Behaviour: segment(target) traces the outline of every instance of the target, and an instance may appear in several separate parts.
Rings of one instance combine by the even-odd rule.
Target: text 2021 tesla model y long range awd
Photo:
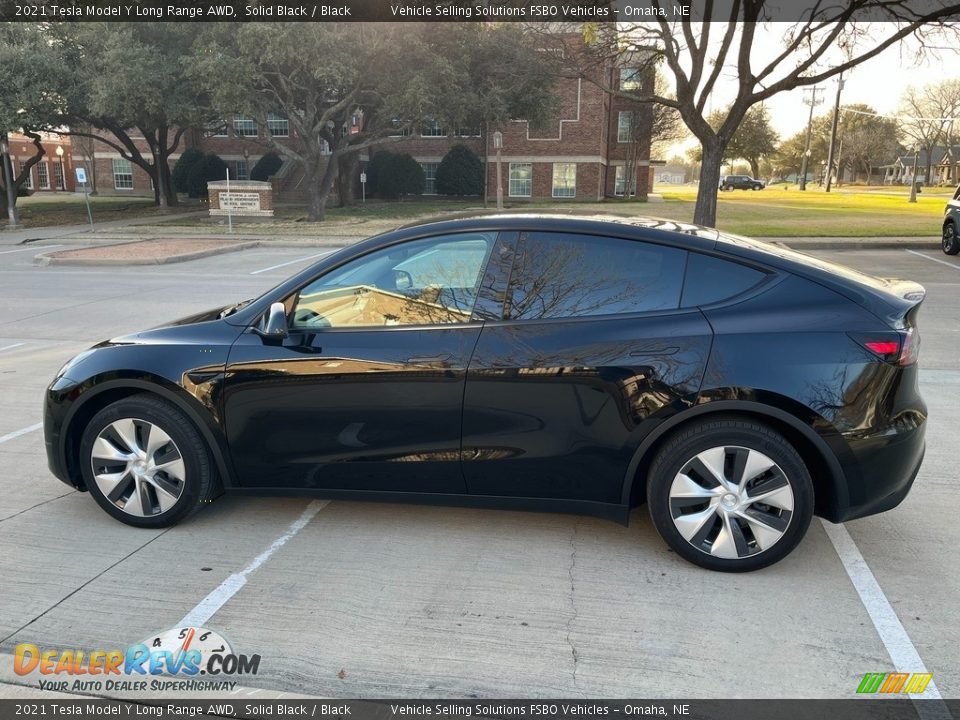
[[[51,470],[64,482],[89,492],[110,515],[131,525],[156,528],[177,522],[221,491],[294,493],[334,498],[394,500],[585,513],[626,522],[631,508],[646,501],[654,524],[671,549],[694,563],[714,570],[750,571],[780,560],[800,542],[814,513],[835,522],[888,510],[904,500],[923,460],[926,408],[917,390],[917,312],[925,292],[918,284],[874,278],[767,244],[665,221],[499,214],[406,227],[356,244],[318,262],[256,299],[101,343],[67,362],[50,385],[45,399],[45,437]]]

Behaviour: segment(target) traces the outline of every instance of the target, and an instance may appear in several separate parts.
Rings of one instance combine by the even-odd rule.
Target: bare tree
[[[703,157],[694,221],[708,226],[715,223],[720,169],[728,146],[749,108],[776,95],[800,87],[817,85],[874,57],[908,37],[918,36],[922,48],[927,33],[948,27],[945,22],[960,11],[960,3],[942,0],[917,10],[909,3],[884,0],[849,0],[844,3],[811,2],[799,22],[777,26],[784,28],[782,50],[771,59],[758,62],[754,48],[758,30],[783,8],[765,0],[733,0],[723,6],[730,9],[723,19],[713,0],[704,0],[702,19],[719,22],[671,21],[672,9],[663,0],[652,0],[652,6],[663,13],[657,21],[632,24],[621,23],[590,29],[596,56],[606,59],[645,51],[649,64],[663,63],[674,79],[675,98],[655,92],[629,92],[611,88],[622,96],[675,108],[701,144]],[[718,128],[708,122],[710,97],[724,71],[733,71],[738,79],[735,97]],[[839,47],[845,57],[834,64],[830,62],[831,52]],[[864,23],[873,21],[868,32]]]

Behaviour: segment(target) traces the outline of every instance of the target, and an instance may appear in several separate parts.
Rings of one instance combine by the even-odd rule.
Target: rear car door
[[[523,232],[516,239],[512,271],[504,294],[502,320],[487,320],[468,368],[463,414],[463,469],[470,494],[620,502],[625,472],[640,440],[661,417],[694,401],[702,379],[712,339],[710,326],[698,309],[679,309],[688,252],[684,249],[630,239],[548,232]]]
[[[454,493],[466,491],[460,467],[460,424],[466,367],[483,325],[472,316],[481,279],[497,236],[494,232],[467,232],[411,240],[374,251],[341,265],[307,284],[287,300],[289,335],[279,344],[248,331],[236,341],[229,356],[223,398],[225,425],[240,488],[317,488],[337,490]]]

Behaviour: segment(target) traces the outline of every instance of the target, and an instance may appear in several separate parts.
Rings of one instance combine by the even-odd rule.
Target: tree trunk
[[[163,185],[165,189],[167,204],[170,208],[178,205],[178,199],[176,191],[173,185],[172,176],[169,163],[169,155],[164,151],[159,163],[158,174],[163,176]]]
[[[702,143],[702,158],[697,198],[693,222],[705,226],[714,227],[716,222],[717,198],[723,156],[725,148],[718,138],[709,143]]]
[[[348,155],[344,156],[339,164],[337,183],[338,191],[338,203],[340,207],[349,207],[355,204],[354,180],[357,176],[357,171],[359,164],[359,153],[351,153]]]
[[[760,174],[759,159],[747,159],[750,166],[753,179],[758,179]]]
[[[153,168],[155,199],[156,203],[162,211],[166,211],[169,207],[168,186],[168,178],[164,176],[162,165],[164,164],[157,153]]]
[[[309,199],[308,220],[312,222],[319,222],[325,220],[325,210],[331,189],[338,173],[339,163],[339,155],[336,151],[328,157],[328,162],[322,177],[318,179],[316,171],[309,172],[305,178],[307,184]],[[315,159],[311,160],[315,164]]]

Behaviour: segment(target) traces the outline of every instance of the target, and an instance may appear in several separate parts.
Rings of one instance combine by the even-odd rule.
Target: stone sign
[[[273,203],[273,192],[270,182],[252,181],[229,181],[229,193],[227,187],[227,180],[207,182],[210,204],[208,213],[212,216],[225,216],[229,214],[235,217],[270,217],[274,216]]]

